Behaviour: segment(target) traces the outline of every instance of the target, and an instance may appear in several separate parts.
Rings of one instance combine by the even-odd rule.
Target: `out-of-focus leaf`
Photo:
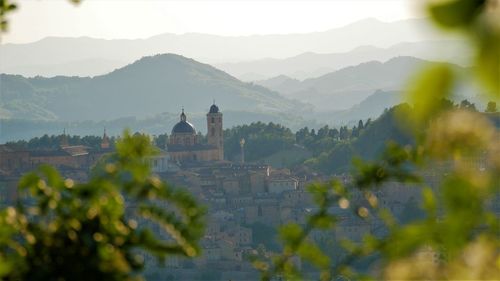
[[[7,31],[8,27],[8,22],[6,18],[6,15],[13,11],[17,9],[17,5],[13,3],[9,0],[0,0],[0,33],[3,32]]]
[[[421,134],[424,127],[429,119],[438,113],[443,110],[443,105],[442,100],[450,96],[454,80],[454,74],[447,64],[434,64],[427,67],[416,76],[410,83],[407,90],[407,98],[410,103],[414,105],[414,112],[413,116],[398,116],[398,119],[408,123],[403,126],[413,129],[416,134]]]
[[[498,29],[482,31],[492,33],[487,36],[482,36],[478,37],[479,44],[478,48],[478,52],[476,56],[474,69],[480,79],[486,87],[491,97],[496,100],[500,99],[500,27],[496,28]],[[500,18],[500,13],[497,14]]]
[[[280,237],[280,238],[288,244],[292,246],[294,246],[298,245],[303,234],[303,229],[297,224],[289,224],[282,226],[279,231]]]
[[[491,122],[481,114],[464,110],[458,110],[446,113],[432,121],[427,131],[426,147],[430,155],[438,159],[444,159],[462,157],[467,157],[467,159],[474,160],[473,155],[486,150],[490,145],[496,141],[495,129]]]
[[[481,12],[484,7],[486,0],[447,0],[445,1],[435,1],[428,6],[429,13],[434,20],[440,25],[446,28],[468,27]]]
[[[309,261],[315,265],[320,268],[328,268],[331,262],[329,257],[322,252],[320,248],[316,245],[312,243],[308,242],[306,242],[301,244],[297,251],[300,256],[304,259]]]

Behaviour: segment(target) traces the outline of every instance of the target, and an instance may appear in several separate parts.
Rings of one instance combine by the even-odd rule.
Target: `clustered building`
[[[178,280],[200,280],[197,272],[208,270],[224,273],[219,279],[232,280],[251,280],[258,279],[258,274],[245,258],[258,253],[270,254],[273,250],[263,245],[276,239],[273,234],[263,233],[264,229],[276,229],[279,225],[291,222],[304,224],[308,215],[315,211],[316,207],[305,187],[314,182],[331,180],[303,169],[292,170],[284,169],[275,169],[268,165],[253,163],[235,163],[224,161],[223,116],[217,105],[213,104],[206,115],[207,121],[207,142],[202,142],[194,127],[188,120],[183,109],[179,121],[172,129],[166,150],[149,159],[154,172],[171,184],[188,189],[200,202],[208,208],[206,233],[202,241],[203,255],[195,260],[189,260],[176,257],[168,259],[165,267],[149,266],[147,272],[153,280],[155,276],[163,276],[166,271]],[[5,145],[0,145],[0,200],[5,201],[15,199],[17,182],[22,173],[33,169],[43,163],[55,166],[66,176],[78,180],[85,181],[90,167],[106,153],[112,152],[109,139],[105,132],[99,149],[90,149],[84,146],[69,146],[64,138],[59,149],[40,151],[14,150]],[[314,231],[311,235],[312,239],[322,243],[329,243],[335,240],[347,238],[357,242],[362,241],[365,234],[384,235],[387,230],[381,221],[360,219],[356,214],[339,204],[328,211],[338,216],[337,227],[328,231]],[[398,182],[391,182],[375,193],[379,207],[390,210],[396,215],[408,212],[409,202],[419,202],[421,193],[415,188]],[[360,192],[353,192],[349,202],[354,206],[367,204],[367,194]],[[424,176],[429,180],[431,186],[438,186],[433,180],[439,178],[432,174]],[[347,185],[352,180],[346,176],[340,176],[336,179]],[[300,266],[300,260],[296,259],[295,263]],[[262,235],[269,235],[263,240]],[[152,261],[146,264],[156,264]]]

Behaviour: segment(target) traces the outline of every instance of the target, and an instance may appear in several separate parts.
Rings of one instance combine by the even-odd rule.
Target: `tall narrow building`
[[[210,108],[207,114],[207,138],[208,144],[216,147],[218,151],[218,160],[224,160],[223,135],[223,118],[222,114],[219,110],[218,106],[214,103]]]
[[[214,103],[210,108],[207,114],[207,137],[208,143],[203,143],[199,142],[199,138],[193,125],[187,121],[187,117],[183,109],[180,116],[180,120],[173,128],[168,142],[167,149],[170,159],[175,162],[210,161],[222,161],[224,156],[223,149],[223,138],[222,115],[219,111],[219,109]]]
[[[103,139],[102,137],[101,146],[100,144],[102,150],[103,149],[109,149],[110,147],[110,142],[109,138],[106,133],[106,128],[104,128]]]

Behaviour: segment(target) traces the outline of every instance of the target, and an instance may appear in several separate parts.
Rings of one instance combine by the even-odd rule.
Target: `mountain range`
[[[1,74],[0,79],[0,88],[2,96],[0,103],[0,117],[13,119],[60,120],[68,121],[95,120],[109,120],[129,116],[144,118],[163,112],[180,112],[183,106],[188,113],[206,112],[214,100],[219,101],[224,109],[259,112],[299,113],[309,108],[305,104],[285,98],[273,91],[255,84],[245,83],[209,65],[200,63],[182,56],[170,54],[146,57],[105,75],[93,77],[71,77],[59,76],[51,78],[38,77],[28,78],[18,75]]]
[[[131,40],[107,40],[84,37],[78,38],[50,37],[32,43],[20,44],[0,44],[0,72],[27,76],[31,77],[39,75],[48,77],[60,75],[93,76],[105,74],[130,62],[151,54],[174,53],[212,64],[217,63],[256,60],[266,58],[276,58],[281,59],[309,52],[320,53],[333,53],[346,52],[360,46],[373,46],[379,48],[386,48],[402,42],[416,42],[442,39],[444,35],[436,33],[426,19],[410,19],[386,23],[375,19],[366,19],[345,26],[325,31],[297,34],[255,35],[249,36],[223,36],[193,33],[181,34],[162,34],[145,39]],[[339,64],[332,69],[346,65]]]
[[[313,105],[317,111],[329,112],[349,109],[364,100],[378,90],[387,91],[402,91],[408,81],[418,70],[431,63],[431,62],[411,57],[404,56],[392,58],[385,62],[375,61],[371,61],[348,67],[314,78],[306,79],[302,81],[282,75],[266,80],[254,82],[258,84],[280,93],[285,97],[298,100]],[[463,96],[471,95],[471,90],[463,88],[459,93]],[[464,68],[454,65],[452,66],[458,71]]]
[[[65,127],[78,134],[100,134],[105,126],[110,133],[118,134],[124,128],[156,134],[168,132],[178,120],[181,107],[185,109],[189,119],[200,131],[204,132],[206,112],[214,99],[224,113],[224,127],[229,127],[258,121],[280,123],[295,130],[307,126],[316,128],[323,125],[343,125],[360,119],[375,118],[386,109],[402,101],[399,92],[403,89],[407,79],[416,69],[430,62],[410,57],[397,57],[384,62],[372,61],[349,67],[318,77],[301,81],[285,76],[279,76],[259,83],[243,82],[224,72],[213,67],[179,55],[164,54],[143,58],[131,64],[104,75],[93,77],[75,77],[59,76],[48,78],[38,76],[33,78],[18,75],[0,74],[0,141],[31,137],[46,133],[59,134]]]
[[[464,41],[456,40],[442,40],[438,41],[405,42],[397,44],[387,48],[383,48],[371,46],[360,46],[348,52],[336,53],[319,53],[309,52],[283,59],[270,58],[252,61],[231,63],[225,63],[213,64],[218,68],[227,72],[243,81],[264,80],[265,77],[269,78],[282,75],[301,80],[320,76],[350,66],[354,66],[369,61],[385,61],[398,56],[409,56],[432,61],[443,61],[452,62],[461,65],[466,65],[469,58],[466,58],[464,54],[472,53],[467,51],[467,47]]]

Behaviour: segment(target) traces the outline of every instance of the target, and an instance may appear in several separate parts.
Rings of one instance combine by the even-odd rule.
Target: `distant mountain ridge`
[[[335,53],[320,53],[308,52],[295,56],[283,59],[264,59],[252,61],[232,63],[216,63],[215,66],[240,79],[245,80],[254,77],[273,77],[281,75],[285,75],[295,79],[301,80],[320,76],[350,66],[354,66],[364,62],[375,60],[380,61],[385,61],[397,56],[409,56],[432,61],[446,61],[455,63],[463,66],[469,58],[464,55],[471,53],[466,51],[467,47],[465,41],[455,40],[441,40],[437,41],[404,42],[393,45],[387,48],[383,48],[365,45],[357,47],[347,52]]]
[[[377,90],[372,94],[358,104],[355,105],[349,109],[337,111],[319,112],[314,114],[314,118],[317,120],[321,120],[326,123],[335,126],[350,124],[350,126],[356,125],[359,120],[366,120],[370,118],[373,120],[382,114],[386,108],[388,109],[404,101],[401,91],[387,91]]]
[[[72,71],[72,74],[80,76],[91,76],[100,75],[147,55],[163,53],[174,53],[212,64],[216,63],[253,60],[265,58],[285,58],[298,55],[306,52],[325,53],[346,52],[360,46],[369,45],[384,48],[403,42],[414,42],[440,39],[443,35],[437,34],[426,19],[411,19],[392,22],[388,23],[373,19],[366,19],[345,26],[321,32],[315,32],[299,34],[236,36],[221,36],[204,34],[190,33],[180,35],[174,34],[162,34],[145,39],[131,40],[120,39],[116,40],[95,39],[86,37],[73,38],[50,37],[32,43],[24,44],[0,44],[0,72],[30,76],[40,75],[44,76],[67,75],[68,73],[58,71]],[[90,60],[96,62],[96,68],[89,66],[78,71],[76,64]]]
[[[378,90],[385,92],[399,92],[404,91],[409,79],[415,76],[420,69],[435,63],[434,62],[406,56],[392,58],[386,61],[369,61],[354,66],[350,66],[315,78],[306,79],[302,81],[282,75],[266,80],[254,82],[255,83],[276,91],[289,98],[299,100],[305,103],[313,105],[318,112],[328,112],[348,110],[361,102]],[[454,96],[462,98],[473,98],[479,90],[469,81],[461,81],[454,90]],[[468,68],[448,63],[457,73],[462,73]]]
[[[224,108],[235,110],[246,110],[250,109],[254,112],[281,112],[306,110],[308,107],[302,103],[285,98],[261,86],[243,82],[213,67],[182,56],[171,54],[165,54],[143,58],[125,67],[116,70],[108,74],[92,78],[66,77],[42,78],[44,77],[27,78],[17,75],[1,74],[0,79],[0,87],[2,94],[0,105],[1,118],[60,120],[72,121],[85,120],[107,120],[130,116],[141,118],[164,112],[179,112],[182,106],[190,113],[206,112],[214,99]]]
[[[375,61],[364,62],[358,65],[344,68],[324,75],[316,78],[312,78],[301,81],[283,76],[264,81],[258,81],[257,83],[271,89],[279,92],[285,96],[290,98],[299,100],[314,105],[317,110],[322,111],[327,111],[346,110],[359,103],[378,90],[389,91],[400,91],[404,86],[411,75],[422,66],[431,62],[411,57],[395,57],[385,62]]]

